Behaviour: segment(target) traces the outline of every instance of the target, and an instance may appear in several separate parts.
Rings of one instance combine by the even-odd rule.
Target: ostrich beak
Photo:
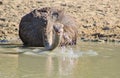
[[[53,26],[54,29],[57,35],[61,35],[61,34],[63,31],[63,27],[60,23],[60,25],[57,25]]]
[[[58,31],[57,33],[56,31],[57,35],[60,35],[61,32]]]
[[[54,29],[57,35],[59,35],[63,32],[62,31],[58,29]]]

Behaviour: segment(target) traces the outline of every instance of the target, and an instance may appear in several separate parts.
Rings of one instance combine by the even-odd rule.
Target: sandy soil
[[[0,0],[0,42],[4,42],[8,41],[12,42],[12,41],[16,42],[16,41],[20,42],[18,34],[20,18],[34,9],[36,8],[40,8],[46,6],[58,7],[61,8],[67,12],[65,13],[67,13],[76,18],[77,21],[78,19],[79,25],[79,36],[80,40],[87,41],[95,41],[104,42],[108,41],[115,42],[120,42],[120,0]]]

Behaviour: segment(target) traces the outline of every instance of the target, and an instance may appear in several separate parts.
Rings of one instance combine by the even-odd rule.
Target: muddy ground
[[[120,0],[0,0],[0,42],[4,42],[8,41],[13,42],[20,42],[18,34],[18,30],[21,17],[28,13],[36,8],[40,8],[48,6],[57,7],[62,8],[67,13],[76,18],[76,19],[79,23],[79,39],[84,41],[105,42],[109,41],[112,42],[120,42]]]

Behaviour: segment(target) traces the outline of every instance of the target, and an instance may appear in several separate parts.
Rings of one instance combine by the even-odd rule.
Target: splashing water
[[[16,48],[17,52],[21,52],[22,53],[23,51],[23,54],[32,55],[37,55],[37,56],[41,55],[45,55],[58,56],[62,56],[66,57],[75,58],[82,57],[87,55],[88,56],[94,56],[98,55],[98,53],[92,50],[84,51],[86,52],[79,50],[81,49],[77,49],[72,47],[67,47],[63,46],[63,47],[56,48],[56,49],[50,52],[51,51],[43,51],[42,52],[43,48]]]

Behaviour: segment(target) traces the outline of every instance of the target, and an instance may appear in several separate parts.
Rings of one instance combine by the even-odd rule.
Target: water
[[[25,48],[21,47],[21,45],[0,45],[0,78],[120,78],[120,44],[110,43],[96,43],[80,42],[77,46],[67,47],[58,48],[51,52],[49,51],[45,51],[44,48],[37,48],[33,47]]]

